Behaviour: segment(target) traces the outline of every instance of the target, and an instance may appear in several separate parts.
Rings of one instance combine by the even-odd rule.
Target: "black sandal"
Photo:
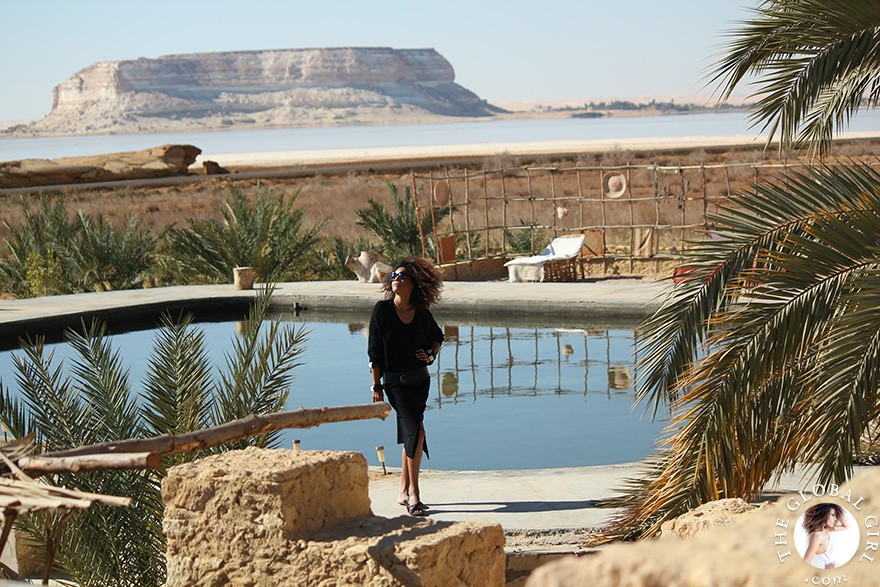
[[[407,506],[407,510],[410,515],[415,516],[427,516],[427,506],[420,501],[416,503]]]

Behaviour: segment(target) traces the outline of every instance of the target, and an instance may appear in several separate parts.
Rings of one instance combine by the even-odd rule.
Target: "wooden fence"
[[[539,253],[554,237],[583,234],[586,241],[580,257],[603,273],[634,272],[639,262],[647,259],[676,261],[694,238],[712,229],[711,216],[727,203],[732,194],[748,189],[753,183],[780,178],[793,169],[807,167],[806,163],[763,163],[758,162],[704,165],[535,166],[475,171],[446,170],[428,175],[411,174],[412,188],[418,210],[436,220],[422,225],[423,253],[441,264],[497,257],[509,257]],[[448,213],[442,220],[437,214],[442,208]]]

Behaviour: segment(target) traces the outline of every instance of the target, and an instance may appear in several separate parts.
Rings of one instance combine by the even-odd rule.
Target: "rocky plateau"
[[[247,51],[170,55],[157,58],[99,62],[82,69],[54,88],[50,114],[35,122],[14,125],[1,133],[16,136],[128,133],[250,128],[422,122],[450,117],[486,117],[502,111],[456,83],[452,65],[434,49],[352,48],[322,48]]]

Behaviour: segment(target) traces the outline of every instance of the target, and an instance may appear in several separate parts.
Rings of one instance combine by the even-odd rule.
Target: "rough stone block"
[[[708,528],[689,538],[671,537],[635,543],[612,544],[596,554],[580,558],[567,557],[538,568],[528,579],[526,587],[559,587],[571,585],[590,585],[594,587],[611,587],[635,585],[658,586],[767,587],[840,584],[855,585],[878,585],[879,544],[877,520],[880,515],[880,471],[867,470],[842,487],[816,486],[802,490],[804,496],[794,493],[771,505],[740,516],[733,524]],[[812,567],[802,559],[794,541],[797,522],[807,508],[821,502],[836,502],[854,516],[861,536],[859,546],[852,558],[835,568],[822,570]]]
[[[704,504],[672,520],[667,521],[661,525],[661,536],[665,537],[673,535],[684,537],[689,537],[709,527],[730,525],[738,521],[741,515],[755,510],[757,507],[739,498],[727,498]]]
[[[366,461],[360,453],[250,449],[234,451],[173,467],[163,482],[162,493],[166,505],[164,527],[167,540],[167,587],[239,585],[244,586],[345,585],[502,586],[505,574],[504,534],[499,525],[440,522],[409,517],[388,519],[371,516]]]

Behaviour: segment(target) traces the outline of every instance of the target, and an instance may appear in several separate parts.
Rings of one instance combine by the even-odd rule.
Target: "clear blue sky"
[[[50,111],[52,87],[96,61],[133,59],[179,53],[311,47],[355,47],[434,48],[450,61],[456,72],[456,81],[489,101],[666,97],[703,94],[706,69],[715,61],[724,33],[749,16],[748,8],[758,5],[756,0],[285,0],[0,0],[3,30],[0,40],[0,120],[39,118]]]

